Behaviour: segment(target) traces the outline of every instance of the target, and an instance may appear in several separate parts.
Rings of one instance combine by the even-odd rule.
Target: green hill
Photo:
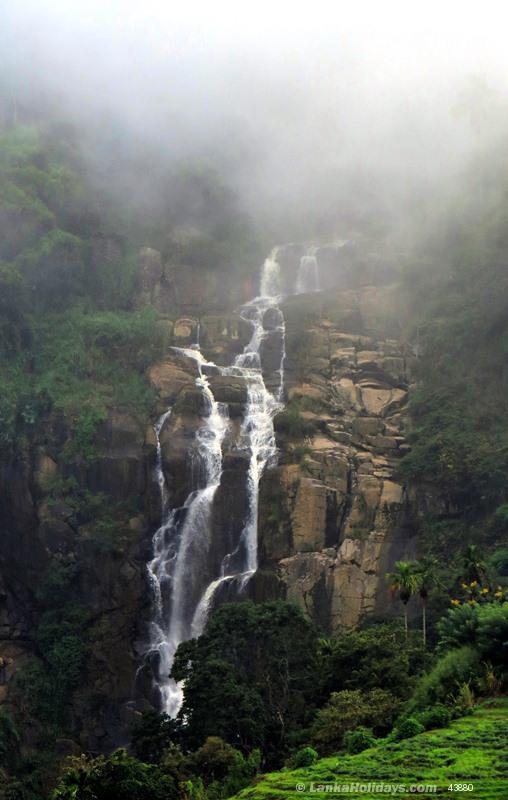
[[[370,791],[343,790],[346,785],[388,784],[407,787],[424,784],[437,786],[436,791],[413,791],[421,798],[464,796],[485,800],[505,800],[508,796],[508,699],[505,698],[480,704],[472,715],[459,719],[446,728],[429,731],[397,743],[384,741],[377,746],[351,756],[341,754],[319,760],[314,766],[301,769],[276,772],[262,776],[256,784],[242,791],[236,798],[246,800],[307,800],[323,793],[338,799],[368,798],[389,794],[387,789]],[[450,790],[450,785],[473,785],[473,790]],[[405,794],[399,790],[398,795]]]

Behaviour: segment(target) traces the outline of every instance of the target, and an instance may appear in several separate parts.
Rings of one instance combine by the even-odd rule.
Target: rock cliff
[[[395,559],[414,552],[407,495],[397,476],[397,462],[408,448],[403,433],[412,353],[400,340],[400,303],[404,300],[396,288],[389,287],[338,291],[325,297],[290,298],[283,307],[286,320],[286,387],[288,402],[284,416],[294,410],[304,424],[282,429],[279,435],[283,463],[264,477],[261,493],[260,544],[262,555],[261,570],[275,572],[285,598],[301,605],[316,622],[329,631],[356,625],[365,614],[389,611],[383,575]]]
[[[178,350],[199,340],[204,356],[222,366],[241,353],[252,332],[248,320],[214,302],[220,291],[192,272],[163,266],[159,252],[146,248],[141,252],[139,304],[157,307],[170,347],[166,357],[147,371],[158,398],[151,418],[142,418],[113,406],[97,426],[93,454],[67,459],[71,421],[55,411],[48,414],[39,430],[18,443],[16,454],[3,461],[0,476],[0,655],[8,658],[7,685],[0,686],[0,703],[6,700],[11,679],[31,657],[45,658],[35,633],[41,614],[40,585],[57,565],[76,566],[68,600],[86,609],[86,658],[79,687],[72,699],[72,728],[81,748],[101,751],[122,742],[134,710],[131,700],[140,688],[135,676],[144,644],[150,603],[146,566],[151,554],[151,538],[160,518],[160,499],[154,476],[156,449],[153,422],[171,404],[173,413],[161,436],[162,465],[174,507],[184,502],[192,482],[191,442],[204,414],[203,395],[196,386],[196,364]],[[325,291],[288,298],[281,307],[285,319],[284,410],[274,419],[280,455],[278,465],[265,471],[259,492],[259,570],[246,591],[257,600],[280,596],[297,603],[326,631],[355,625],[364,615],[388,611],[383,575],[396,558],[413,554],[409,501],[397,475],[397,463],[407,448],[404,436],[406,405],[412,355],[401,339],[404,297],[390,282],[390,269],[374,260],[359,263],[354,251],[327,247],[317,251]],[[223,473],[213,506],[211,575],[230,545],[231,531],[246,516],[245,475],[248,465],[237,445],[246,402],[246,384],[238,377],[211,372],[208,377],[216,401],[227,404],[230,425],[223,447]],[[268,388],[278,380],[281,312],[271,308],[263,320],[267,335],[262,359]],[[281,253],[287,281],[295,271],[302,248],[292,245]],[[254,293],[251,285],[232,289],[230,309]]]

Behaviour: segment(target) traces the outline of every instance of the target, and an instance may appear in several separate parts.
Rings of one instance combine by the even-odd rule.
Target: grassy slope
[[[455,721],[448,728],[430,731],[398,743],[384,743],[354,756],[339,755],[323,759],[311,767],[298,770],[276,772],[262,776],[257,784],[242,791],[237,797],[243,800],[295,800],[316,797],[318,783],[336,783],[340,785],[352,783],[437,784],[437,793],[417,793],[420,798],[463,796],[488,800],[506,800],[508,796],[508,697],[501,700],[487,702],[478,707],[474,714]],[[340,792],[326,793],[335,798],[362,798],[387,796],[383,794]],[[447,790],[450,783],[473,783],[473,792],[454,792]],[[296,791],[296,783],[305,784],[305,791]],[[310,791],[310,782],[314,782],[314,792]]]

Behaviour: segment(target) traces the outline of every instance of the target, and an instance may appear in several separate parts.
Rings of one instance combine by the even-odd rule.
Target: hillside
[[[340,800],[378,797],[380,792],[326,789],[327,785],[369,784],[422,785],[437,785],[437,792],[418,791],[418,796],[426,798],[464,796],[460,790],[450,790],[451,786],[466,784],[475,788],[465,795],[484,800],[505,800],[508,780],[508,767],[506,756],[508,749],[508,700],[504,698],[486,702],[476,709],[472,715],[453,722],[449,727],[430,731],[397,743],[384,742],[356,755],[349,756],[341,753],[321,760],[309,768],[270,773],[259,778],[253,787],[249,787],[236,796],[239,800],[307,800],[322,792]]]
[[[96,132],[110,169],[102,174],[90,156],[90,134],[48,116],[22,125],[7,122],[0,132],[0,752],[0,800],[223,800],[245,787],[242,797],[307,796],[290,786],[300,773],[274,771],[252,785],[258,772],[277,768],[311,748],[322,756],[344,751],[355,734],[370,742],[408,724],[415,731],[462,715],[479,700],[475,714],[397,744],[385,741],[356,756],[330,755],[302,774],[306,785],[326,778],[413,781],[484,781],[485,797],[501,797],[500,747],[506,745],[506,703],[492,699],[506,691],[508,547],[508,297],[505,199],[508,177],[501,169],[486,178],[484,162],[470,167],[492,183],[492,193],[480,203],[471,192],[459,203],[462,184],[437,221],[431,215],[409,236],[364,226],[330,226],[317,240],[304,228],[298,241],[277,244],[245,211],[218,171],[200,163],[153,162],[150,147],[119,152],[100,125]]]

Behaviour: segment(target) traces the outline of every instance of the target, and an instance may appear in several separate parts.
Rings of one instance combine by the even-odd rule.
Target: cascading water
[[[242,592],[258,566],[257,539],[259,482],[266,466],[275,462],[277,452],[273,419],[282,406],[284,378],[285,334],[284,318],[278,306],[280,295],[280,268],[275,249],[264,263],[261,278],[261,295],[241,308],[241,316],[252,325],[252,336],[243,353],[237,356],[231,366],[220,368],[204,359],[197,344],[178,352],[198,363],[197,384],[207,404],[208,414],[196,434],[192,450],[194,485],[182,508],[170,509],[162,465],[161,434],[171,412],[171,408],[159,419],[155,427],[157,445],[156,478],[161,491],[162,523],[153,538],[153,557],[147,566],[153,594],[153,614],[150,626],[150,640],[143,663],[149,664],[159,695],[159,703],[163,711],[174,716],[182,703],[182,690],[169,676],[176,649],[180,643],[201,633],[218,592],[226,584],[232,584],[237,594]],[[216,402],[203,367],[225,376],[241,377],[246,382],[247,396],[242,424],[232,449],[249,461],[246,471],[246,512],[232,548],[222,559],[219,574],[210,577],[208,559],[212,534],[211,527],[214,497],[221,483],[223,444],[228,427],[227,406]],[[270,388],[266,386],[262,360],[263,349],[270,337],[280,350],[280,363],[274,374],[267,378]]]
[[[261,276],[260,289],[261,297],[266,298],[276,298],[281,294],[280,273],[280,266],[277,260],[277,248],[274,248],[271,253],[266,259],[263,265]]]
[[[314,252],[314,248],[310,248],[308,253],[301,257],[297,278],[296,289],[297,294],[316,292],[320,290],[319,273],[317,258]]]
[[[206,560],[209,541],[209,526],[213,497],[220,483],[222,456],[222,443],[228,424],[227,407],[215,401],[206,377],[202,372],[202,365],[206,363],[197,348],[179,351],[197,362],[199,374],[195,384],[201,389],[208,406],[208,414],[203,425],[197,430],[192,455],[196,486],[187,498],[182,508],[168,510],[167,489],[162,468],[162,457],[160,437],[164,423],[170,414],[170,409],[161,417],[155,427],[157,447],[156,454],[156,477],[160,488],[163,521],[153,538],[154,557],[147,566],[154,597],[154,613],[150,628],[150,647],[148,653],[159,689],[161,708],[171,715],[176,714],[182,700],[181,688],[168,677],[178,644],[190,637],[194,610],[191,598],[201,595],[198,582],[200,561]]]

